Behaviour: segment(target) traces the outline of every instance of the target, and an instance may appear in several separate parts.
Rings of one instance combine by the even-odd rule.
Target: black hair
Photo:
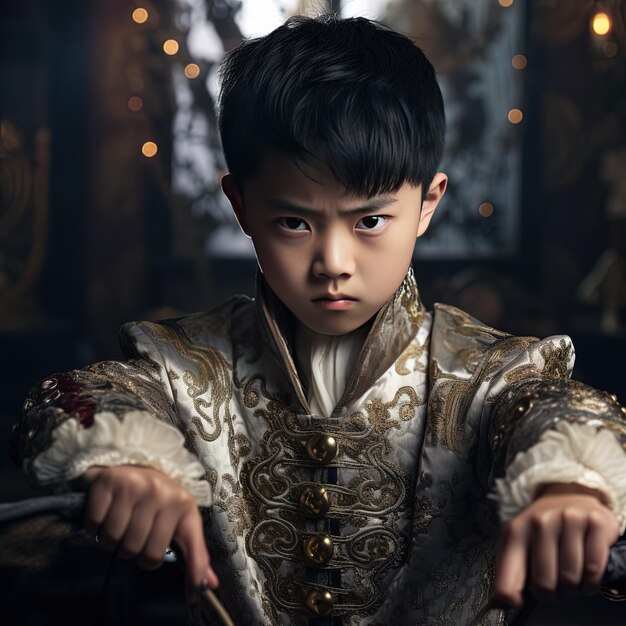
[[[406,181],[427,190],[437,170],[443,151],[445,120],[442,95],[431,64],[419,47],[408,38],[381,23],[361,17],[341,19],[332,13],[313,18],[296,15],[264,37],[248,40],[227,54],[220,69],[221,86],[218,104],[218,123],[227,166],[240,189],[256,174],[263,158],[272,149],[298,162],[322,162],[351,195],[367,197],[397,191]]]

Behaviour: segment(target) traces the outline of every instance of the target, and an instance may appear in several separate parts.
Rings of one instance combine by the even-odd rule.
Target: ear
[[[444,194],[447,187],[448,179],[447,175],[441,172],[437,172],[434,177],[427,192],[423,198],[418,228],[417,237],[419,237],[425,233],[430,223],[432,217],[440,201]]]
[[[221,182],[221,186],[224,193],[228,198],[240,227],[245,235],[250,237],[249,228],[245,216],[244,204],[242,195],[235,183],[235,178],[229,173],[222,177]]]

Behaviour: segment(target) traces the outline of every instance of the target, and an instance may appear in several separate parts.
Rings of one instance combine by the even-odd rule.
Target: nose
[[[339,232],[329,232],[324,234],[320,239],[314,255],[313,264],[313,272],[316,277],[329,278],[348,277],[355,273],[355,260],[353,251],[348,237]]]

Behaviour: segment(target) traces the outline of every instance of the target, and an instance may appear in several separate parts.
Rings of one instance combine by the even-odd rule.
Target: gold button
[[[321,517],[330,509],[330,502],[328,494],[325,488],[315,486],[305,487],[300,496],[300,507],[307,513],[315,517]]]
[[[323,616],[327,616],[332,612],[333,606],[333,597],[331,593],[327,591],[312,590],[307,595],[305,601],[307,608],[316,615]]]
[[[323,463],[327,463],[334,459],[337,453],[338,448],[337,443],[334,437],[327,435],[319,434],[313,436],[307,441],[306,448],[308,456],[314,460]]]
[[[330,536],[322,533],[308,536],[304,541],[304,553],[307,559],[312,563],[316,565],[324,565],[330,560],[333,554],[333,542]]]

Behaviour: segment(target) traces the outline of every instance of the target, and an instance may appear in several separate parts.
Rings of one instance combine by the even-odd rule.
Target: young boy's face
[[[405,184],[396,192],[367,199],[346,195],[345,190],[324,166],[306,169],[308,177],[288,158],[273,153],[265,158],[258,174],[246,184],[244,198],[235,186],[232,176],[226,175],[221,186],[231,202],[243,231],[252,239],[259,265],[269,286],[298,319],[313,331],[328,335],[346,334],[362,326],[392,297],[402,282],[411,262],[415,239],[425,232],[436,207],[445,190],[447,178],[444,174],[437,174],[422,204],[422,188]]]

